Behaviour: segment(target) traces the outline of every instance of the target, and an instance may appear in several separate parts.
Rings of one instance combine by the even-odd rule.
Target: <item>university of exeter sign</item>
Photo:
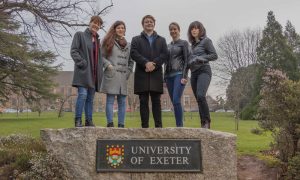
[[[187,180],[191,179],[200,180],[237,180],[236,135],[228,133],[199,128],[126,128],[84,127],[82,128],[52,129],[45,129],[41,130],[41,138],[46,146],[48,153],[52,154],[58,161],[61,165],[63,170],[66,174],[66,179],[79,180],[139,180]]]
[[[196,139],[185,139],[181,140],[167,139],[152,140],[154,139],[117,140],[97,140],[96,157],[96,166],[97,172],[113,172],[111,171],[120,172],[202,172],[201,147],[201,141]]]

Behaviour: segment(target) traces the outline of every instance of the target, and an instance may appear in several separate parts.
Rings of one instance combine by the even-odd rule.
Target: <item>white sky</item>
[[[105,29],[108,29],[114,21],[121,20],[125,22],[127,27],[126,37],[129,42],[133,36],[138,35],[142,31],[141,20],[144,15],[149,14],[153,15],[156,19],[156,31],[167,39],[169,43],[171,39],[168,32],[168,26],[170,22],[175,21],[181,26],[181,39],[187,39],[187,28],[191,22],[197,20],[203,23],[207,31],[207,35],[212,39],[215,45],[220,36],[233,30],[242,30],[248,28],[255,28],[260,27],[262,30],[265,25],[267,17],[267,12],[271,10],[274,12],[276,18],[284,28],[287,20],[290,20],[295,27],[298,33],[300,32],[300,0],[113,0],[114,6],[106,16],[102,17],[105,23]],[[69,49],[66,49],[64,55],[68,60],[59,58],[59,62],[64,62],[64,70],[73,70],[74,63],[70,58]],[[213,80],[207,94],[215,98],[217,95],[225,93],[225,88],[221,88],[215,85]],[[99,0],[99,8],[102,8],[109,4],[111,0]],[[101,38],[104,36],[104,32],[100,32]],[[84,30],[84,28],[78,30]]]

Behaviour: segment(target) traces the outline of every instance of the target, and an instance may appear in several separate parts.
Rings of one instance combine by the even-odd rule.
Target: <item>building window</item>
[[[60,90],[60,92],[63,96],[64,94],[64,87],[61,87]]]
[[[17,106],[17,99],[13,98],[12,101],[12,106]]]
[[[190,96],[188,95],[184,95],[184,106],[186,106],[190,105]]]
[[[164,109],[167,109],[167,99],[165,98],[163,98],[163,105]]]
[[[71,96],[72,94],[72,87],[68,87],[68,92],[67,96]]]

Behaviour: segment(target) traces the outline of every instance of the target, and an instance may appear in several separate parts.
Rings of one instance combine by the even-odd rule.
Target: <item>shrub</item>
[[[258,135],[260,135],[264,132],[260,129],[258,128],[252,128],[251,131],[251,133]]]
[[[64,171],[62,167],[56,159],[47,153],[44,144],[38,139],[34,139],[33,137],[25,135],[10,135],[12,136],[0,137],[0,160],[1,174],[0,179],[42,179],[65,179]]]
[[[26,172],[24,174],[25,179],[45,180],[46,179],[52,180],[61,179],[67,179],[64,169],[60,163],[52,156],[48,154],[42,153],[34,153],[32,159],[30,160],[31,168]]]
[[[295,179],[299,180],[300,178],[300,153],[296,153],[298,154],[291,158],[290,158],[288,162],[287,179]]]
[[[257,112],[257,106],[255,105],[250,104],[248,105],[241,111],[240,118],[244,120],[254,120]]]

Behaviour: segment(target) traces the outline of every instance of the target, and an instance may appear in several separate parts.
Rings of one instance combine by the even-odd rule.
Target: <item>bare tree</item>
[[[0,90],[0,101],[7,101],[11,94],[22,95],[28,101],[40,101],[40,99],[52,98],[54,95],[51,91],[55,84],[51,81],[51,77],[61,68],[61,64],[54,65],[57,55],[62,52],[61,47],[65,45],[70,46],[68,42],[76,27],[87,26],[91,15],[97,15],[104,16],[113,5],[112,0],[107,0],[105,7],[101,8],[97,0],[5,0],[1,0],[0,3]],[[55,48],[57,54],[50,51],[48,47]]]
[[[246,67],[252,64],[257,63],[257,59],[256,48],[258,47],[261,36],[261,29],[247,29],[243,31],[238,31],[236,30],[226,34],[218,40],[217,44],[217,48],[219,59],[215,64],[214,68],[216,69],[216,75],[221,79],[222,83],[228,84],[230,80],[233,73],[238,69],[242,67]]]
[[[63,117],[64,108],[65,102],[67,102],[69,98],[76,96],[76,94],[67,94],[69,95],[65,95],[59,98],[58,97],[59,105],[58,114],[58,118]]]
[[[134,94],[134,74],[133,72],[130,76],[130,78],[128,80],[127,90],[128,92],[127,98],[128,100],[128,104],[131,111],[135,111],[136,110],[138,105],[139,105],[139,100],[138,96]]]
[[[40,41],[48,42],[49,36],[55,47],[59,42],[63,42],[62,39],[72,36],[71,35],[72,28],[82,26],[87,26],[88,24],[89,17],[93,15],[105,15],[108,11],[113,5],[113,1],[111,0],[109,4],[102,8],[98,6],[97,0],[65,0],[61,1],[55,0],[1,0],[0,5],[0,11],[12,15],[13,19],[21,24],[23,28],[23,32],[30,36],[34,40],[37,42],[42,42]]]

